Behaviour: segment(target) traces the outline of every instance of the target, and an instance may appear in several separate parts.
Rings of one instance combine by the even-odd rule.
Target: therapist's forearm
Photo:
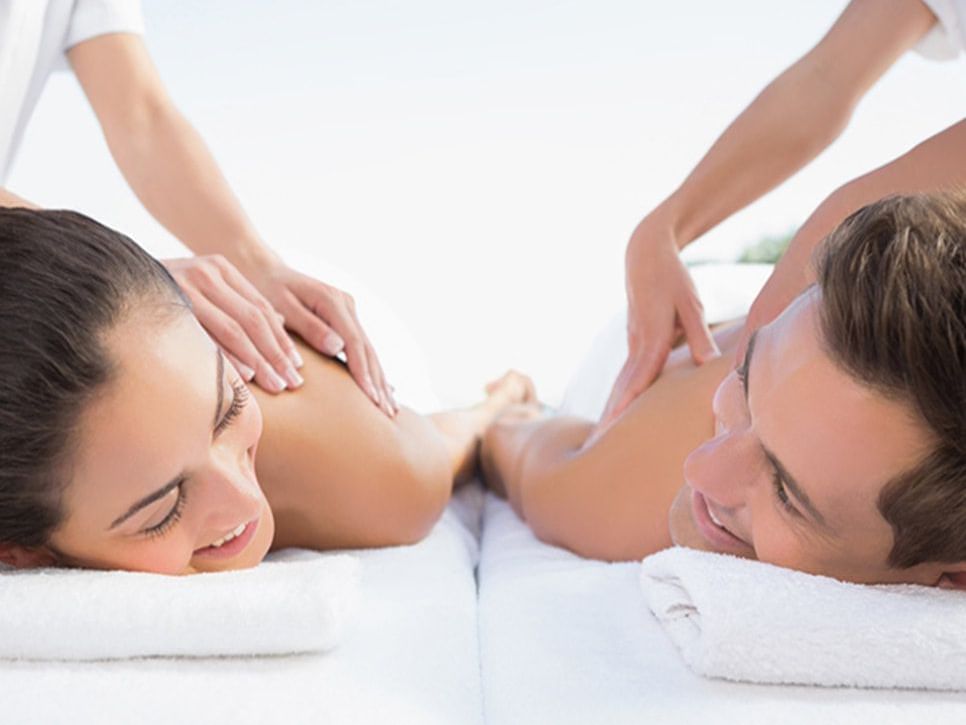
[[[804,285],[814,281],[812,252],[819,242],[850,214],[865,205],[888,195],[938,192],[945,189],[962,188],[966,183],[966,121],[960,121],[916,146],[898,158],[844,185],[831,194],[813,213],[797,232],[786,255],[792,257],[781,261],[782,265],[790,264],[805,270]]]
[[[883,74],[936,23],[934,15],[920,0],[852,0],[822,40],[808,53],[769,84],[744,112],[729,126],[679,188],[651,214],[662,228],[670,231],[680,249],[782,182],[824,150],[845,128],[856,104]]]
[[[165,104],[142,114],[137,124],[121,133],[108,133],[109,147],[126,180],[147,210],[166,228],[196,254],[222,254],[243,270],[255,268],[277,258],[262,241],[203,140],[186,118],[171,104]]]
[[[36,205],[0,186],[0,207],[15,207],[35,209],[40,207]]]
[[[766,87],[750,106],[734,120],[681,185],[651,214],[672,230],[680,249],[725,219],[765,194],[805,165],[830,144],[847,124],[852,108],[852,97],[829,82],[821,65],[806,58],[790,68]]]

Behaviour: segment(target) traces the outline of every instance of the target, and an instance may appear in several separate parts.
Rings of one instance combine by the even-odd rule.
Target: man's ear
[[[966,563],[958,565],[955,565],[943,572],[937,583],[938,588],[966,590]]]
[[[0,543],[0,562],[19,569],[43,567],[56,565],[57,561],[56,556],[45,548],[30,548],[15,544]]]

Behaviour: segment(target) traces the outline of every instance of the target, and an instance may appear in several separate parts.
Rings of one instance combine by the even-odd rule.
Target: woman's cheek
[[[263,428],[263,417],[256,398],[251,396],[246,407],[248,408],[245,422],[247,443],[246,447],[256,446],[262,434]]]
[[[143,546],[143,550],[131,557],[131,561],[125,563],[125,568],[133,570],[172,575],[184,573],[189,566],[193,549],[187,542],[180,540],[173,540],[169,541],[163,539],[148,540]]]

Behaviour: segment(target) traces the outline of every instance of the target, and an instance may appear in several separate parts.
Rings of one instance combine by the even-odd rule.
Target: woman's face
[[[75,462],[65,494],[66,519],[50,539],[51,547],[65,556],[67,563],[78,566],[178,574],[246,568],[260,563],[273,541],[275,520],[255,476],[254,459],[262,428],[261,412],[243,383],[190,313],[179,313],[162,318],[138,313],[112,330],[106,344],[117,366],[116,376],[82,414]]]
[[[833,363],[822,347],[818,324],[819,291],[815,288],[799,298],[779,319],[755,333],[743,368],[729,374],[717,389],[713,402],[715,436],[693,451],[684,463],[685,484],[673,504],[669,520],[673,542],[687,547],[738,555],[812,573],[858,582],[904,582],[936,584],[943,575],[942,565],[923,565],[897,571],[886,564],[893,542],[892,529],[876,508],[879,495],[886,482],[918,462],[930,448],[928,436],[902,403],[888,400],[856,382]]]

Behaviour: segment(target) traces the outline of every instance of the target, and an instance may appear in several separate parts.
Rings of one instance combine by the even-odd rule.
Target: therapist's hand
[[[662,369],[676,337],[683,332],[695,363],[700,364],[720,355],[703,316],[703,308],[689,273],[680,258],[677,245],[671,231],[646,218],[638,226],[630,240],[626,256],[626,282],[628,298],[628,317],[627,326],[629,354],[617,379],[598,427],[600,432],[622,413],[630,403],[652,383]]]
[[[271,303],[224,257],[218,254],[165,260],[161,260],[191,301],[195,316],[225,353],[243,379],[253,381],[268,392],[277,393],[287,389],[295,389],[303,383],[296,369],[302,363],[293,343],[284,329],[282,316],[276,312]]]
[[[357,318],[355,303],[351,295],[327,284],[292,269],[277,259],[254,269],[245,270],[250,280],[284,318],[285,326],[299,335],[309,344],[324,355],[335,356],[344,352],[349,370],[356,383],[381,410],[393,418],[399,409],[373,347]]]

